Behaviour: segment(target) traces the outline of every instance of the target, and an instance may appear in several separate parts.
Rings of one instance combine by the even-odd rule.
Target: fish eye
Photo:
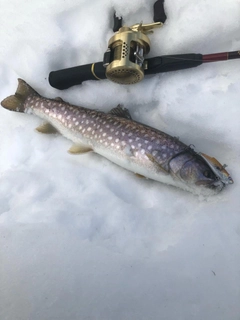
[[[203,173],[203,175],[207,178],[211,178],[211,172],[209,170],[205,170]]]

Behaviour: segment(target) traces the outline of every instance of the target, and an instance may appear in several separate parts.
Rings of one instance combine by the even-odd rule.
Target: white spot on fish
[[[103,137],[107,136],[106,135],[105,131],[103,134]]]
[[[115,141],[117,144],[119,141],[118,137]]]
[[[131,131],[128,135],[129,137],[132,136],[132,135]]]
[[[110,132],[114,132],[114,128],[112,128],[111,127]]]
[[[141,147],[143,145],[140,143],[138,143],[138,147]]]
[[[122,132],[122,136],[125,136],[125,132]]]
[[[75,125],[78,125],[79,123],[80,122],[76,121]]]
[[[141,139],[138,137],[134,140],[139,141]]]
[[[67,117],[68,121],[71,117],[69,114]]]
[[[143,149],[141,149],[141,154],[145,154],[145,150]]]
[[[82,126],[79,126],[79,130],[82,130]]]
[[[104,146],[108,146],[108,142],[103,143],[106,145]]]
[[[112,140],[112,137],[110,136],[107,138],[110,140]]]
[[[160,148],[163,150],[167,149],[166,148],[166,146],[164,145]]]
[[[149,147],[148,145],[148,150],[151,150],[152,148],[151,144]]]
[[[72,126],[71,122],[68,126],[70,129]]]
[[[153,156],[156,156],[157,155],[157,151],[155,149],[152,153]]]
[[[93,129],[90,127],[88,127],[87,131],[91,131]]]
[[[164,157],[162,158],[166,158],[167,156],[167,154],[165,152],[162,156]]]
[[[129,143],[130,143],[134,140],[131,139],[129,139]]]
[[[62,115],[60,115],[62,114],[58,115],[58,119],[61,120],[62,119]]]

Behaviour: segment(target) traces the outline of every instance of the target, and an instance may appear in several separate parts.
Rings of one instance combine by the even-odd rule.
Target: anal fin
[[[93,151],[93,149],[91,147],[77,144],[74,144],[68,151],[69,153],[74,154],[82,154]]]
[[[56,128],[51,125],[51,124],[47,122],[48,123],[45,123],[36,128],[37,131],[44,134],[53,134],[58,132]]]
[[[136,176],[139,178],[145,178],[146,180],[146,177],[145,176],[138,173],[135,173],[135,177]]]

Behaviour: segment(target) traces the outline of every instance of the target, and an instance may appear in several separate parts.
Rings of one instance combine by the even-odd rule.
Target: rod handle
[[[88,64],[84,65],[55,71],[50,72],[49,77],[49,82],[52,87],[62,90],[67,89],[73,86],[77,85],[82,84],[83,81],[92,80],[97,80],[106,79],[105,70],[103,66],[103,62],[96,62],[98,63]]]

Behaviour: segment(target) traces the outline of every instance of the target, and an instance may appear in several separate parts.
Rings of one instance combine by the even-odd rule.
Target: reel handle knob
[[[106,71],[104,67],[102,62],[96,62],[98,63],[88,64],[84,65],[55,71],[50,72],[49,77],[49,82],[52,87],[62,90],[67,89],[75,85],[79,85],[80,84],[84,81],[91,80],[99,80],[106,79],[105,71]]]
[[[160,22],[164,23],[166,21],[167,17],[164,10],[164,0],[157,0],[154,4],[153,8],[154,10],[154,16],[153,18],[154,22]]]

